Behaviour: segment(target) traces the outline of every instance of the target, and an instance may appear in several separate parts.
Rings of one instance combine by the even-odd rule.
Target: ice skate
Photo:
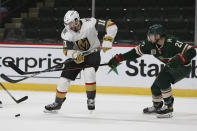
[[[163,105],[163,101],[159,102],[158,104],[158,102],[153,104],[153,106],[151,107],[144,108],[143,111],[144,114],[152,114],[156,113],[161,109]]]
[[[54,101],[52,104],[50,104],[46,105],[45,108],[44,112],[47,113],[57,113],[58,110],[60,110],[62,105],[66,98],[58,98],[56,97],[55,103]]]
[[[173,107],[172,106],[168,106],[166,105],[162,108],[161,109],[159,112],[156,112],[160,115],[157,115],[157,118],[169,118],[173,117],[172,111],[173,113]]]
[[[174,98],[172,97],[170,101],[170,103],[165,103],[165,105],[156,113],[160,114],[156,117],[159,118],[169,118],[173,117],[172,112],[173,114],[173,106]]]
[[[87,103],[88,110],[92,111],[95,110],[95,100],[93,99],[89,99],[88,98]]]
[[[51,103],[53,104],[49,104],[45,106],[45,108],[44,112],[47,113],[57,113],[58,110],[61,109],[61,104],[59,104],[55,102]]]

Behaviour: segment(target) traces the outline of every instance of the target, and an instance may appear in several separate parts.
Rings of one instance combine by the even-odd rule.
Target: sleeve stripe
[[[107,21],[106,26],[105,24],[106,28],[105,26],[106,29],[111,26],[116,25],[115,23],[111,21]]]
[[[183,64],[187,61],[186,60],[183,56],[184,55],[178,54],[176,55],[179,56]]]
[[[139,46],[137,46],[136,49],[137,54],[141,56],[144,54],[142,53]]]
[[[108,25],[108,27],[111,26],[115,25],[115,23],[112,23]]]
[[[189,46],[187,43],[183,49],[181,54],[184,54],[187,49]]]

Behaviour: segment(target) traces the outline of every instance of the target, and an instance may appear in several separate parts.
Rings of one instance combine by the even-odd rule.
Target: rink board
[[[128,61],[122,63],[118,68],[118,76],[114,72],[108,73],[110,67],[100,67],[97,73],[97,92],[104,93],[127,94],[150,95],[150,87],[155,79],[155,75],[159,72],[163,64],[156,59],[150,55],[145,55],[133,62]],[[1,68],[0,73],[4,73],[9,76],[12,76],[13,79],[17,79],[21,78],[20,75],[8,67],[6,67],[6,61],[12,61],[18,64],[20,68],[25,71],[32,71],[43,70],[53,65],[58,62],[63,62],[66,58],[62,52],[62,44],[36,43],[0,43],[0,53],[1,51],[0,60],[0,66]],[[11,89],[30,90],[55,91],[57,82],[61,72],[54,72],[50,73],[44,73],[33,79],[27,79],[22,83],[14,84],[10,84],[3,81],[7,88]],[[174,85],[172,85],[173,89],[173,93],[177,96],[184,96],[197,97],[196,64],[197,57],[196,56],[192,62],[192,72],[189,77],[179,82]],[[101,52],[101,63],[107,62],[114,54],[119,53],[123,53],[130,50],[136,46],[130,45],[115,45],[114,48],[106,53]],[[70,86],[69,91],[74,92],[84,92],[84,84],[83,71]]]

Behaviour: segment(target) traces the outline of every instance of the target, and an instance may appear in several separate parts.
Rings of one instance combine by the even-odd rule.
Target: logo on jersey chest
[[[88,39],[86,38],[88,37],[81,39],[77,41],[76,42],[77,45],[79,49],[83,51],[87,51],[90,47],[90,44]]]

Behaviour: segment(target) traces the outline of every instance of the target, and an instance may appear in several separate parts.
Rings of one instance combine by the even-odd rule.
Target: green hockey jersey
[[[164,63],[168,63],[169,60],[174,56],[179,53],[184,54],[188,49],[192,47],[188,44],[180,41],[180,40],[173,36],[169,35],[167,35],[164,43],[163,46],[160,46],[156,44],[153,44],[146,39],[145,41],[144,41],[139,45],[135,48],[136,52],[139,56],[142,56],[144,54],[148,54],[152,55]],[[187,63],[188,64],[190,61],[187,62]]]

